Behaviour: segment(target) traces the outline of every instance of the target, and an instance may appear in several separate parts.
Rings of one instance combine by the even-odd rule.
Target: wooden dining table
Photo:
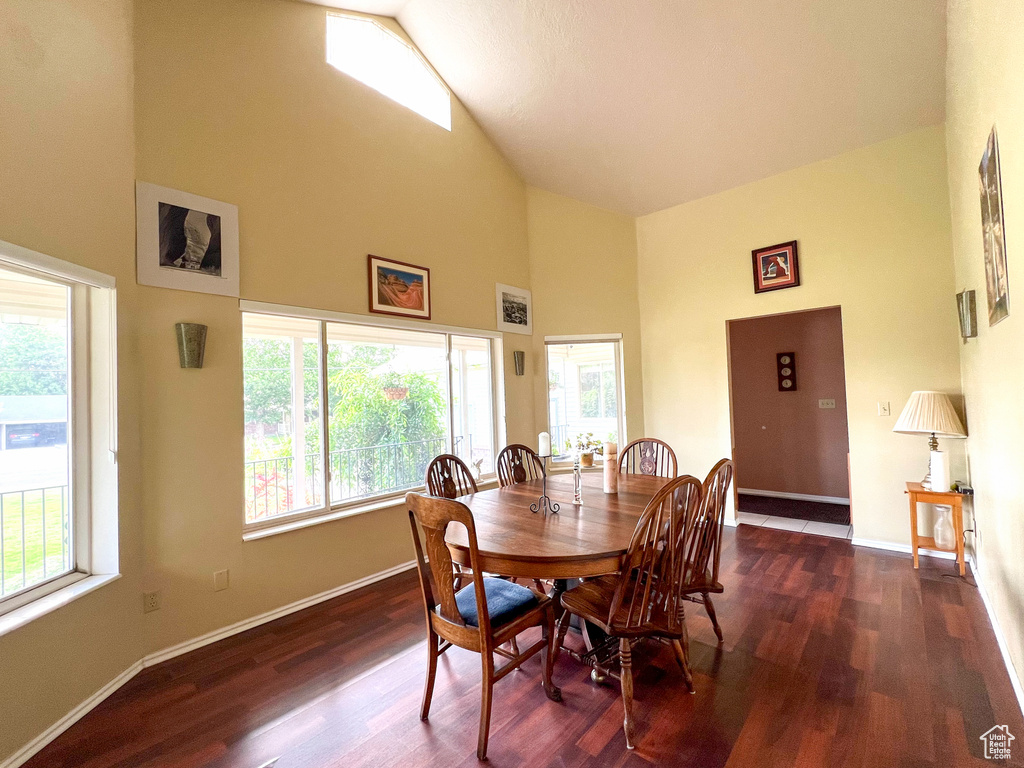
[[[560,474],[547,477],[547,494],[560,507],[557,513],[531,512],[542,493],[542,481],[538,479],[502,488],[481,491],[458,498],[472,511],[476,529],[481,570],[509,576],[556,581],[556,593],[567,579],[577,579],[618,572],[638,519],[650,500],[670,479],[640,475],[619,475],[617,494],[604,494],[602,473],[592,472],[582,475],[582,504],[574,504],[573,474]],[[446,537],[453,559],[462,566],[470,566],[467,535],[463,526],[451,526]]]

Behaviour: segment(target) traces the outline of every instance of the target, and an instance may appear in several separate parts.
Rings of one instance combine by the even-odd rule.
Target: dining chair
[[[540,459],[532,449],[522,444],[510,444],[499,453],[497,460],[497,472],[500,486],[505,487],[531,480],[539,479],[546,474]]]
[[[728,497],[728,490],[733,478],[734,463],[727,459],[722,459],[712,469],[703,483],[702,502],[698,515],[691,525],[692,533],[687,544],[686,558],[688,571],[685,581],[684,592],[690,600],[702,602],[711,621],[718,641],[722,643],[724,639],[710,595],[724,593],[724,587],[719,581],[719,570],[726,501]]]
[[[672,646],[689,692],[694,690],[687,655],[688,646],[685,621],[683,586],[687,570],[685,557],[688,521],[696,518],[701,505],[703,485],[696,477],[683,476],[670,481],[650,501],[639,519],[619,573],[588,580],[562,594],[561,601],[565,611],[559,621],[556,645],[561,648],[572,614],[596,625],[608,635],[613,653],[602,665],[618,657],[624,710],[624,728],[627,746],[631,750],[634,745],[632,709],[633,689],[631,645],[643,638],[658,638],[669,642]],[[614,650],[616,639],[618,644],[617,655]]]
[[[425,478],[425,485],[428,495],[450,499],[478,492],[478,487],[467,466],[460,458],[452,454],[443,454],[434,458],[427,467]],[[472,578],[470,572],[455,563],[455,589],[463,587],[463,582]]]
[[[482,696],[477,755],[480,760],[486,759],[493,685],[532,656],[545,649],[542,678],[547,697],[554,701],[561,701],[561,691],[552,684],[552,668],[556,658],[554,606],[550,598],[515,583],[496,578],[482,577],[474,520],[469,508],[457,501],[410,493],[406,496],[427,623],[428,668],[420,716],[422,721],[428,718],[438,657],[454,645],[481,654],[482,668]],[[449,524],[460,524],[466,528],[471,568],[478,577],[460,591],[455,589],[453,563],[445,538]],[[542,627],[542,638],[519,654],[500,647],[523,631],[534,626]],[[499,669],[495,669],[495,654],[511,660]]]
[[[656,438],[640,438],[629,443],[620,455],[619,466],[620,473],[631,474],[638,474],[674,478],[677,474],[677,460],[674,452],[668,444]]]

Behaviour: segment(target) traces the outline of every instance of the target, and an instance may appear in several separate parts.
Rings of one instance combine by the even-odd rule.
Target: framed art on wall
[[[369,311],[375,313],[431,320],[430,269],[402,262],[369,255],[368,260],[369,282]]]
[[[1009,310],[1007,257],[1005,247],[1003,207],[1001,196],[1001,174],[997,133],[993,125],[979,168],[979,188],[980,192],[989,325],[994,326],[1009,315]]]
[[[800,286],[799,267],[796,240],[752,251],[754,286],[755,294],[765,292]]]
[[[137,283],[144,285],[237,297],[239,293],[239,248],[238,209],[234,205],[143,182],[136,182],[137,223]]]
[[[496,283],[497,327],[499,331],[528,335],[532,335],[532,295],[529,290]]]

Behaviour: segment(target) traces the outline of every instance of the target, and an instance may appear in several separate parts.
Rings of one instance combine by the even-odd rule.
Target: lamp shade
[[[966,438],[966,433],[947,395],[941,392],[931,391],[914,391],[893,428],[894,432],[908,434],[934,434],[939,437],[952,438]]]

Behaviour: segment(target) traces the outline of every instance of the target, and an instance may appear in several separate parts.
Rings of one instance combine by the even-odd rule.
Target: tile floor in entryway
[[[790,531],[830,537],[848,539],[852,538],[852,525],[843,525],[781,517],[761,515],[742,512],[736,512],[737,523],[759,527],[773,528]]]

